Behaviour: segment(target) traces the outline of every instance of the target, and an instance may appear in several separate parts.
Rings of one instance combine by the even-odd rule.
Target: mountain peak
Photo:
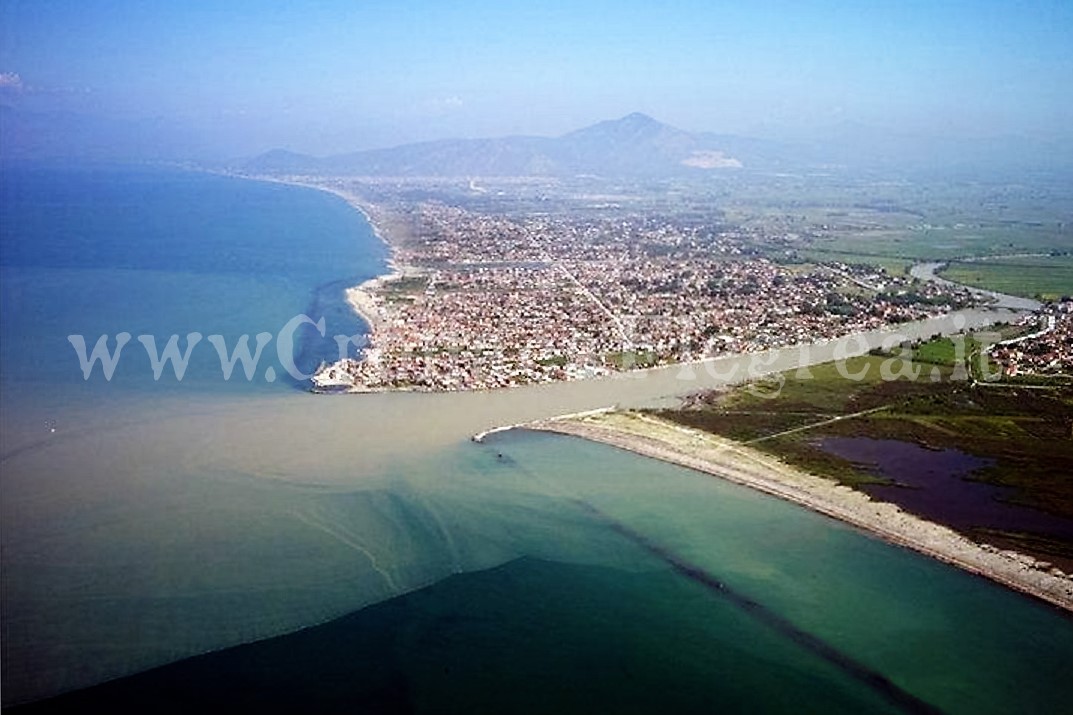
[[[638,111],[616,119],[603,121],[556,138],[526,137],[474,140],[453,140],[404,146],[317,159],[281,152],[271,152],[251,161],[250,166],[263,170],[299,172],[305,166],[308,170],[367,175],[430,176],[543,176],[548,175],[665,176],[691,172],[742,167],[733,140],[714,138],[679,130]]]
[[[656,120],[650,116],[640,112],[633,112],[616,121],[618,123],[636,125],[650,125],[663,126],[662,123]]]
[[[676,129],[640,112],[634,112],[619,119],[603,121],[567,134],[564,138],[570,138],[591,140],[598,139],[619,141],[626,140],[636,140],[653,137],[662,134],[685,134]]]

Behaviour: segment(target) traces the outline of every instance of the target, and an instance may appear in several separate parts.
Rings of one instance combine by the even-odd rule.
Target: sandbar
[[[648,414],[630,411],[600,411],[528,423],[525,428],[579,437],[710,474],[805,507],[861,529],[893,544],[911,549],[1073,612],[1073,577],[1023,554],[974,542],[951,529],[908,513],[893,504],[872,499],[869,495],[803,471],[755,449],[718,436],[678,425]]]

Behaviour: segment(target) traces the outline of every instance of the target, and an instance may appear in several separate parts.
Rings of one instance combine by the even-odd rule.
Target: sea
[[[569,437],[516,429],[471,441],[474,431],[602,404],[617,390],[638,391],[643,377],[603,387],[575,384],[465,395],[313,395],[305,378],[320,361],[359,351],[365,326],[346,307],[342,290],[386,270],[387,250],[360,212],[335,195],[313,189],[169,168],[99,166],[2,169],[0,205],[0,698],[16,712],[637,712],[1060,712],[1072,699],[1073,619],[1056,609],[789,503],[696,472]],[[161,358],[172,338],[181,369]]]

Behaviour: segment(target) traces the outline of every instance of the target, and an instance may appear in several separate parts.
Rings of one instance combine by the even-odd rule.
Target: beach
[[[1073,577],[1024,555],[975,543],[950,529],[905,512],[893,504],[875,501],[865,494],[795,468],[773,457],[727,439],[683,427],[645,414],[617,411],[601,411],[526,424],[526,428],[584,438],[714,475],[805,507],[861,529],[890,543],[911,549],[1038,598],[1068,611],[1073,611]]]
[[[314,391],[333,392],[344,391],[358,393],[383,392],[382,388],[364,386],[352,374],[362,360],[374,362],[380,357],[375,342],[376,335],[385,329],[387,320],[383,303],[383,293],[386,286],[407,276],[417,274],[417,270],[400,262],[397,236],[395,241],[390,240],[376,209],[372,204],[345,190],[299,178],[282,179],[274,176],[254,176],[236,175],[242,178],[307,188],[325,192],[341,198],[352,208],[362,215],[374,235],[388,250],[388,256],[385,263],[387,271],[357,285],[346,288],[344,294],[348,306],[367,326],[367,346],[363,349],[361,360],[348,358],[322,364],[312,377]]]

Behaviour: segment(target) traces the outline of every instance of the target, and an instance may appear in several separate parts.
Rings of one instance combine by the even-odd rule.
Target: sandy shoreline
[[[325,192],[341,198],[352,208],[359,212],[371,228],[373,235],[388,249],[388,257],[386,263],[388,271],[350,289],[355,290],[370,288],[375,281],[385,282],[403,276],[406,272],[398,262],[398,253],[397,246],[388,239],[385,231],[362,200],[350,193],[330,186],[297,179],[288,179],[270,176],[253,176],[241,174],[224,174],[230,176],[245,179],[312,189]]]
[[[393,272],[370,279],[357,286],[351,287],[345,290],[346,301],[350,307],[368,326],[370,339],[384,326],[386,319],[381,305],[376,296],[386,283],[398,279],[403,274],[393,271]]]
[[[694,430],[647,415],[631,412],[599,412],[592,414],[545,420],[527,424],[525,428],[580,437],[717,476],[800,505],[852,525],[894,544],[906,547],[1073,612],[1073,577],[1024,555],[976,543],[948,528],[904,512],[894,504],[872,500],[868,495],[790,466],[771,456],[724,438]]]
[[[386,233],[369,208],[356,196],[340,189],[322,184],[294,179],[285,179],[267,176],[242,176],[246,178],[318,190],[337,196],[362,215],[376,238],[389,250],[386,265],[388,271],[344,290],[345,299],[349,307],[367,326],[367,346],[364,350],[364,360],[375,354],[375,336],[382,330],[386,322],[381,295],[385,285],[409,275],[414,270],[400,264],[398,258],[398,247],[388,239]],[[354,361],[350,358],[320,365],[312,379],[315,391],[342,391],[362,393],[384,391],[381,389],[365,389],[355,385],[348,373],[349,364]]]

